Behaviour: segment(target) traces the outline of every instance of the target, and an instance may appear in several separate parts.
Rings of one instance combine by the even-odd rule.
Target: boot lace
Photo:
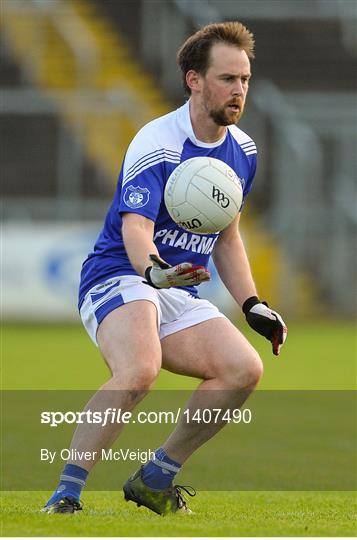
[[[178,508],[182,508],[187,506],[185,500],[183,496],[182,491],[186,492],[190,497],[194,497],[196,495],[196,491],[192,486],[176,485],[174,487]]]

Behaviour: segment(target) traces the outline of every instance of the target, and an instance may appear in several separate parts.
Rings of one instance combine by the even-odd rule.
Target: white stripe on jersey
[[[252,142],[250,143],[242,144],[241,147],[243,150],[248,150],[252,148],[256,148],[256,146],[254,142]]]
[[[236,125],[233,125],[228,127],[229,130],[247,157],[248,156],[257,153],[256,146],[254,142],[246,133],[239,129]]]
[[[137,170],[130,175],[124,178],[122,184],[123,187],[129,182],[135,178],[138,174],[151,167],[159,163],[164,162],[176,163],[179,164],[180,162],[180,157],[176,158],[175,159],[167,156],[163,155],[163,157],[160,157],[146,163],[142,168]]]
[[[127,172],[125,176],[126,178],[129,177],[136,176],[138,170],[155,160],[162,157],[166,157],[171,159],[180,160],[180,153],[174,153],[177,155],[171,155],[164,149],[152,153],[145,156],[140,160],[129,170]]]
[[[243,143],[240,146],[244,153],[248,156],[257,153],[257,149],[255,144],[254,141],[251,140],[251,141]]]
[[[155,157],[157,157],[162,154],[166,154],[172,157],[180,157],[180,153],[176,151],[170,150],[163,148],[161,148],[149,153],[145,155],[137,161],[128,169],[126,174],[127,176],[131,174],[134,170],[142,165],[145,161]],[[171,153],[173,155],[171,156],[170,155]]]

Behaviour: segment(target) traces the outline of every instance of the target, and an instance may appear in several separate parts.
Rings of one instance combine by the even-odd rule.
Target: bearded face
[[[219,126],[226,126],[238,123],[244,111],[244,100],[239,97],[233,97],[228,101],[222,105],[215,103],[215,100],[209,87],[205,86],[203,93],[203,101],[206,112],[215,123]]]
[[[250,74],[250,64],[246,52],[234,46],[218,43],[213,45],[210,54],[210,63],[206,73],[201,78],[202,89],[201,100],[201,104],[204,109],[206,114],[219,126],[225,126],[236,124],[240,119],[244,110],[245,101],[248,90]]]

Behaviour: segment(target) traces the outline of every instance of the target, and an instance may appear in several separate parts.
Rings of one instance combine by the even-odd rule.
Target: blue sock
[[[151,460],[147,463],[144,466],[141,473],[141,478],[146,485],[152,489],[166,489],[172,482],[175,476],[181,470],[181,465],[168,457],[165,451],[161,447],[155,451],[155,459]]]
[[[74,497],[79,503],[81,492],[85,484],[86,479],[88,475],[88,471],[76,465],[71,464],[67,464],[64,469],[60,477],[59,483],[55,491],[52,496],[47,503],[46,506],[48,506],[58,501],[64,497],[69,496]]]

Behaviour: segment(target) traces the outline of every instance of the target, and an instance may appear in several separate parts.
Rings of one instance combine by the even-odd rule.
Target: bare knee
[[[137,362],[137,366],[128,366],[126,370],[115,369],[113,370],[112,381],[113,385],[118,389],[133,390],[131,391],[146,393],[152,386],[156,380],[160,370],[161,361],[151,360],[147,362]]]
[[[134,375],[134,380],[132,380],[132,388],[140,388],[144,390],[149,390],[155,382],[158,376],[160,370],[160,366],[158,362],[151,362],[142,366],[138,369]]]
[[[254,389],[261,379],[263,372],[263,363],[258,353],[252,348],[248,351],[246,351],[244,355],[240,355],[232,362],[226,365],[223,375],[227,387],[240,390],[241,389]]]
[[[263,374],[263,363],[258,353],[254,349],[244,365],[243,372],[243,376],[245,388],[250,388],[252,389],[256,387],[260,380]]]

